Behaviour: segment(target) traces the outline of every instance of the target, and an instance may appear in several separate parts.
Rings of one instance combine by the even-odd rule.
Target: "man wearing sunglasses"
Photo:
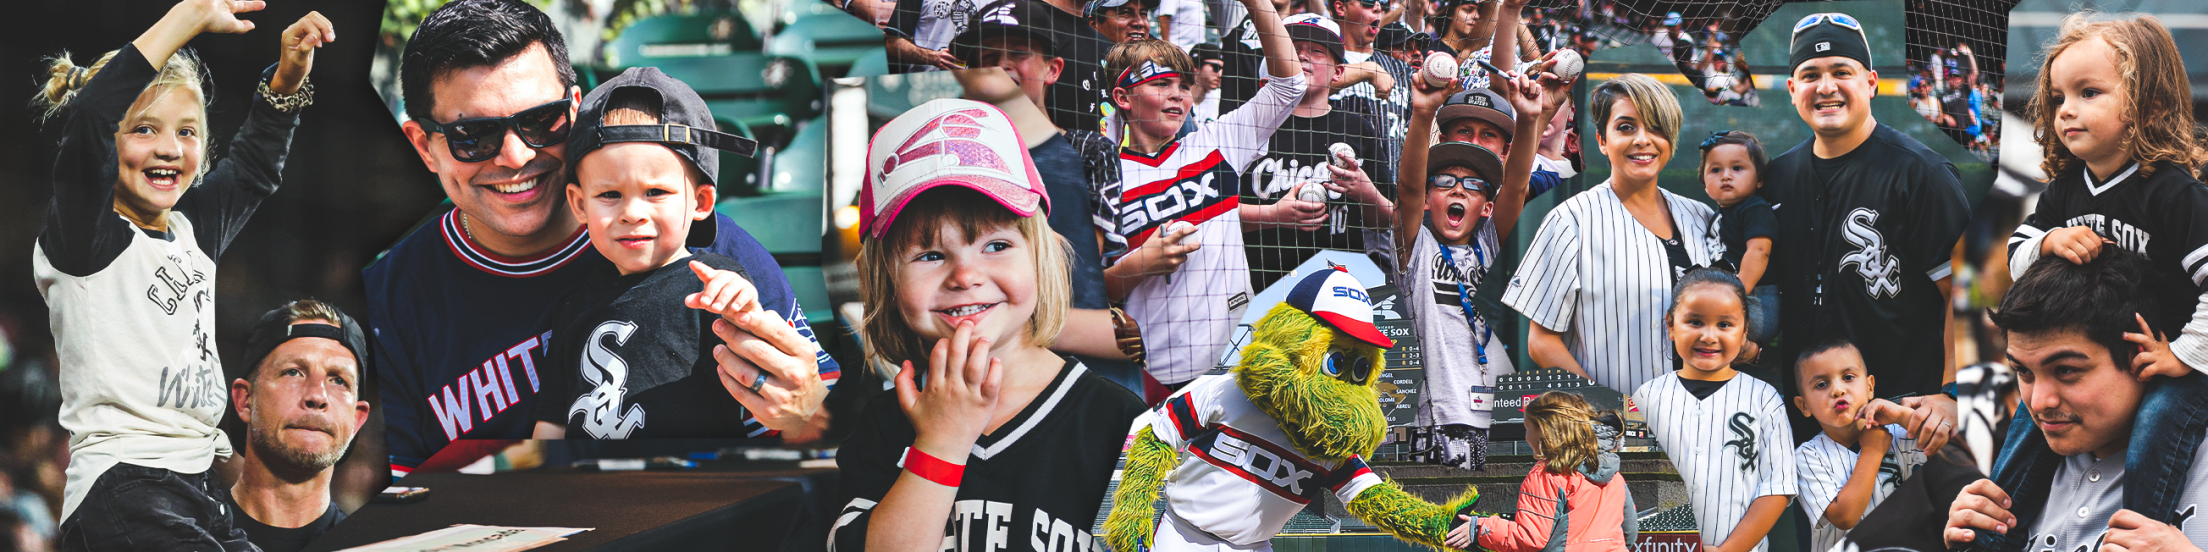
[[[1886,397],[1916,409],[1917,415],[1905,425],[1912,435],[1936,435],[1918,442],[1935,451],[1955,427],[1954,367],[1949,358],[1950,253],[1972,213],[1953,164],[1915,139],[1876,121],[1871,112],[1879,81],[1861,23],[1845,13],[1819,13],[1803,18],[1793,28],[1787,88],[1797,112],[1815,136],[1769,162],[1763,195],[1776,208],[1779,222],[1769,280],[1780,286],[1782,350],[1776,359],[1794,359],[1803,344],[1820,342],[1833,335],[1876,346],[1863,348],[1864,363]],[[1809,417],[1796,417],[1796,435],[1815,435],[1815,428],[1801,425]]]
[[[431,12],[407,43],[401,67],[402,95],[409,120],[402,127],[426,166],[435,174],[452,205],[412,231],[363,272],[370,309],[368,320],[394,477],[402,476],[454,440],[529,438],[551,330],[565,321],[546,319],[556,302],[592,271],[611,270],[564,201],[566,152],[580,95],[563,38],[546,15],[518,0],[458,0]],[[806,347],[736,347],[719,362],[773,374],[835,370],[833,361],[819,347],[778,265],[753,238],[725,216],[716,214],[712,224],[694,224],[687,245],[737,259],[749,269],[762,306],[779,314],[805,338]],[[788,433],[821,425],[817,415],[826,390],[812,378],[785,378],[808,385],[773,400],[792,406],[812,420],[760,420],[771,429]],[[741,329],[720,335],[730,343],[742,343],[756,331]]]

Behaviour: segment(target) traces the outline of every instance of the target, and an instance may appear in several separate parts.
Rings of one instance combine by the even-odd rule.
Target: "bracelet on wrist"
[[[964,465],[951,463],[928,454],[914,447],[907,448],[899,464],[904,470],[929,481],[948,487],[957,488],[962,484]]]
[[[292,113],[312,104],[312,84],[308,77],[302,76],[298,88],[291,94],[278,94],[273,91],[271,85],[271,79],[264,78],[258,85],[258,92],[270,106],[281,112]]]

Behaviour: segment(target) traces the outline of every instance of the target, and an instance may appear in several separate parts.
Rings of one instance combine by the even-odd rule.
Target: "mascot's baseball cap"
[[[1286,303],[1359,340],[1385,349],[1393,347],[1393,341],[1379,331],[1373,322],[1373,313],[1365,287],[1342,267],[1336,267],[1332,270],[1323,270],[1307,275],[1288,292]]]
[[[1811,59],[1833,56],[1840,56],[1854,59],[1867,68],[1872,66],[1870,49],[1860,21],[1844,13],[1817,13],[1805,17],[1797,22],[1793,28],[1790,49],[1789,70],[1794,68]]]
[[[887,232],[899,211],[917,194],[939,186],[955,185],[977,190],[1023,218],[1048,213],[1048,198],[1035,165],[1011,121],[995,106],[970,100],[946,98],[929,101],[893,119],[874,134],[868,150],[866,181],[859,198],[862,236],[877,239]]]
[[[703,99],[688,85],[661,72],[655,67],[638,67],[629,69],[599,85],[583,98],[567,154],[568,179],[572,182],[576,177],[576,168],[585,155],[610,143],[623,142],[654,142],[668,147],[704,174],[708,184],[717,184],[719,151],[727,151],[751,158],[757,146],[755,140],[716,131],[717,126]],[[605,125],[603,121],[607,105],[616,92],[634,89],[647,90],[657,95],[661,102],[660,124],[640,125]]]
[[[1464,118],[1476,118],[1490,123],[1498,127],[1505,135],[1505,141],[1510,140],[1510,135],[1515,129],[1514,110],[1510,103],[1499,94],[1485,88],[1472,88],[1450,96],[1436,114],[1436,128],[1444,128],[1453,121]]]
[[[353,354],[360,373],[364,378],[368,371],[368,359],[365,334],[361,326],[351,317],[333,307],[330,309],[337,314],[338,321],[308,321],[296,324],[287,321],[289,308],[281,307],[265,312],[254,325],[247,341],[248,374],[252,374],[273,350],[284,343],[296,338],[317,337],[337,341]]]
[[[1316,43],[1328,49],[1335,63],[1340,64],[1346,61],[1345,49],[1342,43],[1340,28],[1334,21],[1314,13],[1306,13],[1287,17],[1283,22],[1291,41],[1304,41]]]

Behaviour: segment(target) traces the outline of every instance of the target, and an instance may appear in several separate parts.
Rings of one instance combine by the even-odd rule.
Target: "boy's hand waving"
[[[787,433],[803,430],[822,405],[827,388],[818,376],[817,345],[800,334],[781,316],[761,308],[756,288],[736,272],[716,269],[694,260],[688,264],[704,284],[703,290],[685,297],[685,306],[722,315],[713,324],[713,332],[725,342],[713,350],[720,380],[726,390],[763,426]]]

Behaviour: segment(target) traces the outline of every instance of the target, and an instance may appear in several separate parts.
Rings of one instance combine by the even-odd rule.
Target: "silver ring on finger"
[[[759,394],[768,377],[762,369],[748,389],[755,394]]]

